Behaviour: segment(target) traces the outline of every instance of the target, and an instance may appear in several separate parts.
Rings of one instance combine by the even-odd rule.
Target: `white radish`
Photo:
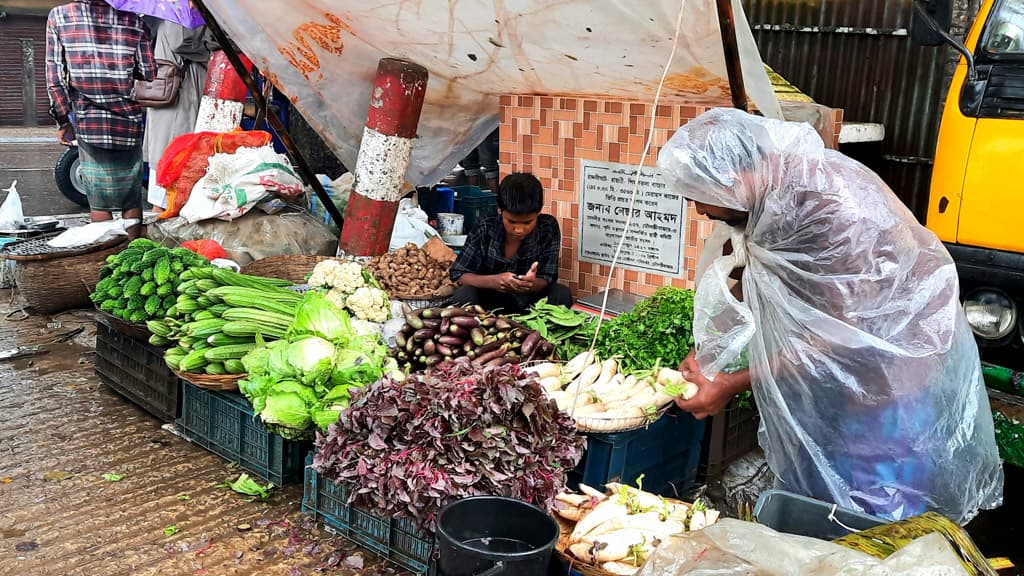
[[[620,494],[624,491],[644,509],[652,509],[652,511],[664,512],[667,504],[664,499],[656,495],[640,490],[636,488],[618,483],[607,483],[606,488],[616,494]]]
[[[602,368],[600,364],[595,363],[585,368],[580,375],[569,384],[564,390],[574,393],[578,391],[583,391],[590,387],[596,380],[600,376]]]
[[[592,398],[588,395],[582,394],[577,398],[575,394],[563,391],[550,394],[559,409],[564,412],[568,412],[573,409],[574,403],[577,408],[592,403]]]
[[[657,378],[657,384],[664,389],[664,394],[670,398],[681,397],[688,400],[697,394],[697,385],[687,381],[680,372],[669,368],[661,368],[658,373]],[[661,403],[668,403],[666,401]]]
[[[560,378],[562,374],[561,368],[558,364],[546,362],[524,369],[525,372],[534,374],[538,379],[555,378]]]
[[[632,576],[640,570],[640,566],[634,566],[627,562],[607,562],[601,565],[605,572],[609,572],[617,576]]]
[[[625,380],[624,376],[620,374],[615,374],[605,382],[597,381],[589,390],[590,392],[598,396],[602,396],[618,392],[622,387]]]
[[[592,499],[595,499],[599,501],[606,499],[608,495],[588,485],[581,483],[579,485],[579,490],[586,496]]]
[[[706,516],[702,510],[694,510],[692,515],[690,518],[688,528],[691,531],[701,530],[707,526]]]
[[[561,378],[557,377],[549,377],[544,378],[540,380],[540,384],[543,389],[548,392],[554,392],[561,391],[563,384]]]
[[[555,496],[555,500],[572,507],[583,507],[591,502],[592,500],[589,496],[582,494],[561,493]]]
[[[562,369],[562,376],[571,380],[575,378],[586,368],[597,361],[596,355],[592,352],[588,351],[579,354],[568,362]]]
[[[570,403],[568,410],[571,416],[576,417],[584,416],[589,418],[589,414],[600,413],[605,411],[604,405],[600,403],[582,404],[582,403],[573,408]]]
[[[605,534],[627,529],[632,529],[650,533],[659,537],[666,537],[672,534],[685,532],[685,527],[681,522],[671,521],[662,521],[658,512],[649,512],[616,517],[596,528],[584,537],[583,541],[593,541]]]
[[[601,365],[601,371],[595,383],[605,383],[618,373],[618,366],[617,361],[614,357],[606,359]]]
[[[574,507],[571,507],[563,509],[556,509],[556,513],[561,517],[572,522],[577,522],[583,518],[587,513],[586,509]]]
[[[720,512],[712,509],[705,510],[706,525],[710,526],[716,523],[720,516]]]
[[[652,540],[651,536],[639,530],[631,530],[627,529],[608,533],[595,540],[592,546],[594,559],[598,562],[605,562],[621,560],[630,555],[634,546],[642,546]]]
[[[570,537],[570,541],[577,542],[593,529],[617,516],[624,516],[628,512],[625,506],[617,501],[619,499],[607,499],[596,506],[590,513],[585,516],[576,524]]]
[[[623,562],[605,562],[600,566],[606,571],[617,576],[631,576],[637,573],[641,568],[633,565],[634,564]]]

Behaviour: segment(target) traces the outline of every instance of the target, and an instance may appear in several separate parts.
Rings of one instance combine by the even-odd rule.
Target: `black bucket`
[[[450,504],[441,510],[436,520],[439,548],[438,569],[440,576],[548,576],[551,556],[559,537],[559,526],[551,516],[535,506],[511,498],[491,496],[478,496],[460,500]]]

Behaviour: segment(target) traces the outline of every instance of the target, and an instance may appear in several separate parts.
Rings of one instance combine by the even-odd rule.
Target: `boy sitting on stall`
[[[572,307],[573,300],[567,287],[557,283],[558,265],[561,246],[561,238],[558,222],[553,216],[540,213],[544,205],[543,188],[539,180],[531,174],[515,173],[506,177],[500,184],[497,196],[498,216],[482,220],[470,233],[461,254],[451,268],[449,277],[461,285],[452,299],[459,304],[477,304],[489,310],[500,309],[507,313],[519,313],[546,296],[548,303]]]

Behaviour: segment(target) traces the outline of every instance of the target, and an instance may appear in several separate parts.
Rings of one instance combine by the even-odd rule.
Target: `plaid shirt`
[[[480,222],[469,235],[462,251],[450,270],[450,276],[453,281],[468,273],[483,275],[492,275],[507,272],[518,274],[526,274],[534,261],[538,263],[537,277],[546,280],[550,286],[557,282],[561,239],[558,222],[553,216],[545,214],[538,215],[536,228],[524,238],[520,247],[512,259],[507,259],[504,255],[505,230],[500,216],[488,218]]]
[[[138,145],[143,135],[143,109],[133,98],[134,80],[152,80],[156,68],[148,29],[139,16],[114,9],[102,0],[75,0],[50,11],[47,23],[46,80],[51,103],[51,115],[61,126],[72,120],[77,138],[94,146],[110,149],[125,149]]]

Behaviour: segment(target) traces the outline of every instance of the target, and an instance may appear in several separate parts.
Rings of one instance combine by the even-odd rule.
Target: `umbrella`
[[[200,12],[194,7],[192,0],[106,0],[108,4],[117,9],[142,15],[155,17],[164,20],[174,22],[191,29],[197,28],[205,24]]]

